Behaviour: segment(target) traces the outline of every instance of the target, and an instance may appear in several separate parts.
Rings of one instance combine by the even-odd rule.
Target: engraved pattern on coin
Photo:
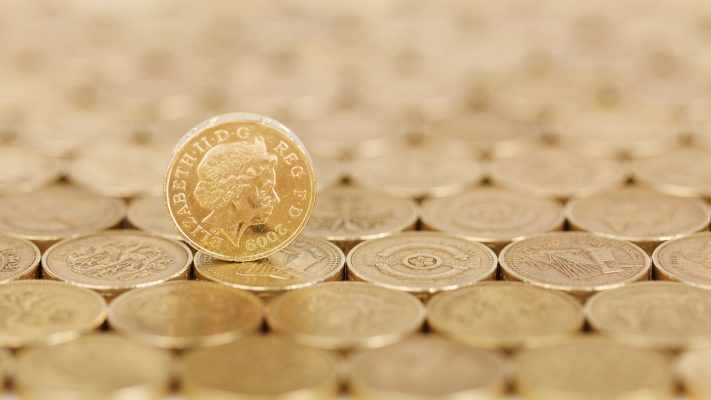
[[[13,280],[27,278],[31,277],[35,275],[41,258],[39,249],[35,245],[28,241],[21,239],[3,235],[0,235],[0,283],[4,283]]]
[[[274,299],[267,307],[267,322],[273,330],[305,344],[323,348],[346,349],[357,347],[374,347],[386,345],[419,329],[424,319],[424,307],[417,298],[411,295],[364,283],[346,282],[321,283],[315,286],[286,293]]]
[[[429,325],[434,330],[454,339],[474,346],[512,348],[533,344],[548,343],[573,334],[581,329],[584,322],[581,303],[573,297],[560,292],[547,290],[516,282],[484,282],[471,287],[437,295],[427,303]]]
[[[614,287],[646,278],[651,264],[650,259],[642,249],[630,243],[579,232],[561,232],[541,234],[510,244],[502,251],[499,257],[504,276],[548,288],[571,291],[583,294]]]
[[[655,269],[655,279],[664,279],[677,280],[690,285],[711,289],[711,233],[702,232],[663,243],[655,251],[652,258]]]
[[[493,277],[497,266],[497,260],[493,251],[481,244],[445,234],[429,232],[410,232],[365,242],[355,247],[348,255],[349,276],[393,289],[421,293],[432,293],[443,290],[449,290],[468,285]]]
[[[128,208],[127,219],[131,226],[149,233],[160,235],[169,239],[176,240],[182,240],[182,237],[175,229],[166,210],[162,197],[144,197],[132,200]]]
[[[708,151],[692,148],[677,150],[651,158],[637,160],[633,166],[633,172],[636,182],[643,184],[659,191],[674,195],[694,197],[695,196],[711,198],[711,156]]]
[[[307,223],[313,208],[315,193],[315,178],[310,158],[299,141],[287,128],[275,121],[247,114],[226,114],[201,123],[190,131],[178,145],[166,178],[165,194],[169,212],[175,225],[189,243],[211,256],[221,259],[235,261],[250,261],[263,258],[283,248],[295,239]]]
[[[679,283],[671,282],[645,282],[635,284],[598,294],[587,302],[585,309],[587,319],[594,329],[617,339],[626,340],[637,344],[676,349],[690,345],[696,340],[711,339],[711,292]]]
[[[292,244],[264,259],[255,261],[238,263],[222,261],[206,255],[200,251],[196,256],[195,261],[196,276],[200,279],[210,280],[242,289],[260,292],[283,291],[309,286],[322,281],[340,278],[345,260],[345,257],[338,247],[324,240],[301,235]]]

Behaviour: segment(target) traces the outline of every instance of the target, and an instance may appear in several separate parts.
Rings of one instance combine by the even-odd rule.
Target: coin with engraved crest
[[[345,256],[338,247],[324,239],[301,235],[285,248],[263,259],[246,262],[233,262],[218,260],[199,251],[195,257],[195,274],[197,279],[211,281],[236,288],[250,291],[262,298],[267,299],[285,291],[311,286],[321,282],[335,280],[342,280],[345,261]]]
[[[0,283],[5,283],[14,280],[36,278],[41,257],[39,248],[30,241],[5,235],[0,234]]]
[[[229,344],[192,351],[185,356],[182,370],[181,385],[187,399],[223,398],[285,398],[322,399],[335,398],[339,390],[339,359],[330,352],[296,344],[273,335],[244,338]]]
[[[347,256],[348,273],[349,279],[364,281],[388,288],[408,292],[425,299],[438,292],[452,290],[495,278],[497,258],[494,252],[483,244],[443,233],[418,231],[398,234],[383,238],[366,241],[354,247]]]
[[[582,232],[556,232],[536,235],[510,244],[503,249],[499,257],[503,278],[510,280],[521,281],[548,289],[561,290],[583,298],[599,291],[619,287],[632,282],[648,279],[651,263],[649,256],[639,247],[631,243]]]
[[[62,163],[57,159],[38,152],[35,149],[21,146],[3,145],[0,149],[0,193],[7,194],[13,194],[31,192],[42,188],[57,181],[62,173]]]
[[[15,384],[18,394],[23,398],[43,399],[58,398],[85,399],[98,399],[121,398],[130,393],[130,398],[141,399],[151,399],[162,398],[167,395],[170,389],[172,358],[168,352],[133,342],[114,334],[94,334],[71,342],[53,346],[42,347],[25,352],[18,358]]]
[[[575,298],[563,292],[548,290],[517,282],[485,282],[470,287],[436,295],[427,304],[429,326],[434,331],[461,342],[477,347],[511,349],[553,343],[581,331],[584,321],[581,302]]]
[[[422,206],[421,219],[424,228],[445,232],[486,244],[497,252],[510,242],[534,234],[562,229],[564,221],[562,206],[555,201],[537,198],[516,192],[494,188],[481,188],[453,196],[426,200]]]
[[[244,291],[209,282],[179,281],[129,291],[119,296],[111,302],[108,315],[109,325],[118,332],[130,338],[153,346],[178,349],[217,345],[230,342],[240,337],[254,333],[261,327],[263,303],[255,296]]]
[[[680,236],[708,229],[711,221],[711,213],[708,206],[698,199],[684,198],[637,188],[624,188],[587,198],[572,201],[566,206],[565,213],[572,229],[597,233],[612,238],[633,242],[651,254],[660,243]]]
[[[135,230],[114,230],[101,232],[65,240],[54,245],[45,252],[42,259],[43,272],[47,277],[95,290],[109,299],[129,289],[154,285],[172,280],[186,279],[192,260],[192,252],[185,244]]]
[[[567,400],[572,399],[590,400],[611,399],[672,399],[674,392],[673,371],[671,359],[662,353],[619,343],[594,336],[587,336],[568,340],[559,344],[529,350],[516,357],[512,367],[515,372],[515,382],[519,395],[523,399]]]
[[[351,357],[350,387],[355,399],[393,398],[404,399],[441,399],[470,398],[493,399],[502,397],[505,389],[504,366],[504,358],[493,352],[464,345],[432,335],[426,336],[422,335],[409,338],[401,342],[378,349],[370,349],[358,353]]]
[[[123,201],[95,195],[70,186],[56,185],[31,193],[0,196],[0,232],[33,241],[42,249],[59,240],[70,237],[89,233],[113,227],[119,224],[125,215],[125,206]]]
[[[665,242],[656,248],[652,256],[655,279],[679,281],[689,285],[711,290],[711,232],[701,232]]]
[[[229,261],[254,261],[268,256],[284,248],[295,239],[307,224],[314,207],[316,181],[311,159],[296,135],[279,122],[257,115],[236,113],[217,116],[202,122],[190,130],[181,140],[175,150],[165,180],[165,199],[173,223],[189,244],[213,257]]]
[[[677,349],[684,348],[698,342],[711,339],[711,291],[673,282],[641,282],[599,294],[589,299],[585,307],[586,318],[594,330],[618,340],[649,346],[654,348]]]
[[[345,252],[349,251],[353,246],[364,240],[374,239],[389,236],[401,231],[410,229],[414,227],[418,217],[418,208],[416,203],[409,199],[400,198],[351,187],[341,187],[322,191],[318,197],[313,215],[305,231],[312,235],[319,236],[335,243]]]
[[[694,148],[683,148],[653,157],[640,159],[633,164],[632,171],[636,183],[649,187],[657,191],[677,196],[711,198],[711,151]]]
[[[550,148],[543,148],[513,157],[494,160],[490,166],[490,177],[493,185],[527,193],[535,196],[561,200],[565,200],[574,196],[586,196],[605,191],[623,185],[627,177],[627,172],[621,163],[613,160],[588,156],[562,149]]]
[[[129,204],[126,217],[129,224],[135,228],[153,234],[165,237],[174,240],[183,240],[183,237],[178,233],[173,225],[165,207],[164,200],[160,197],[142,197],[132,200]]]
[[[677,369],[686,393],[689,398],[701,400],[711,398],[711,371],[708,367],[711,362],[711,345],[706,343],[697,348],[691,349],[682,354],[679,360]]]
[[[327,282],[311,287],[288,292],[276,298],[266,308],[266,319],[269,326],[275,332],[302,344],[329,349],[348,350],[356,348],[380,347],[397,341],[421,329],[425,316],[425,309],[421,302],[413,295],[361,282]]]
[[[72,340],[99,327],[106,320],[107,306],[103,298],[92,291],[63,283],[43,280],[23,280],[0,285],[0,347],[16,348],[59,343]]]

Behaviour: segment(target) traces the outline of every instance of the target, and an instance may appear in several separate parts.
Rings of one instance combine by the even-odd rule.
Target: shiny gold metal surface
[[[711,248],[711,232],[701,232],[665,242],[656,248],[652,256],[655,280],[668,280],[679,281],[689,285],[711,290],[711,261],[708,257],[708,253]]]
[[[132,227],[146,232],[173,240],[183,240],[183,238],[176,230],[165,207],[164,200],[160,197],[155,197],[142,197],[134,199],[129,204],[126,217],[128,222]]]
[[[41,256],[39,248],[30,241],[5,235],[0,234],[0,283],[6,283],[13,280],[30,279],[37,277]]]
[[[195,126],[181,140],[175,151],[165,179],[165,198],[173,223],[189,244],[213,257],[230,261],[251,261],[266,257],[284,248],[295,239],[307,224],[314,207],[316,183],[312,162],[300,141],[287,127],[271,119],[251,114],[236,113],[214,117]]]

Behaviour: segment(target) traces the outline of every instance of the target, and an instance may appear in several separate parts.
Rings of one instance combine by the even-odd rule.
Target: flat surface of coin
[[[482,171],[478,162],[462,154],[461,149],[454,153],[442,152],[426,147],[422,148],[409,148],[378,157],[364,158],[353,161],[351,178],[354,184],[375,191],[401,197],[417,198],[446,196],[460,192],[479,183],[482,178]]]
[[[110,305],[108,317],[110,326],[121,334],[149,345],[160,347],[180,349],[228,343],[240,337],[256,332],[261,327],[263,306],[260,300],[250,293],[210,282],[181,281],[168,283],[151,287],[132,290],[114,299]]]
[[[127,219],[130,225],[135,228],[153,234],[165,237],[174,240],[182,240],[183,238],[176,230],[167,212],[163,199],[160,197],[141,197],[131,201],[128,207],[127,215]]]
[[[316,202],[315,210],[306,229],[309,234],[322,237],[337,244],[345,251],[349,251],[353,246],[361,241],[388,236],[414,227],[418,217],[418,209],[416,203],[412,200],[395,197],[355,188],[343,187],[326,190],[320,193]]]
[[[481,188],[453,196],[436,199],[430,199],[423,203],[421,215],[422,224],[426,228],[449,233],[486,244],[496,251],[500,251],[503,246],[517,239],[539,233],[562,229],[564,221],[563,210],[560,204],[553,201],[532,197],[516,192],[492,188]]]
[[[512,243],[503,249],[499,257],[503,278],[521,281],[548,289],[561,290],[583,297],[598,291],[619,287],[631,282],[648,279],[651,261],[645,252],[636,245],[622,241],[580,232],[558,232],[538,235]]]
[[[363,351],[353,356],[351,360],[350,387],[356,399],[392,398],[409,399],[500,398],[504,391],[504,362],[502,357],[495,353],[459,344],[434,336],[414,336],[399,343],[382,348]]]
[[[0,347],[16,348],[65,342],[72,340],[100,326],[106,318],[107,309],[106,302],[94,292],[59,282],[36,280],[23,280],[0,285]]]
[[[679,196],[711,198],[711,151],[692,148],[686,148],[673,151],[656,156],[635,161],[632,168],[634,178],[637,183],[651,188],[660,192]]]
[[[123,201],[95,195],[82,190],[67,186],[56,185],[31,193],[0,196],[0,232],[30,240],[43,247],[52,242],[69,237],[85,234],[113,227],[120,223],[125,214],[125,207]]]
[[[678,370],[681,380],[686,392],[690,398],[701,400],[711,398],[711,369],[707,368],[711,361],[711,348],[706,344],[705,346],[685,352],[680,358],[678,362]]]
[[[442,233],[434,232],[410,232],[364,242],[353,248],[347,256],[348,273],[349,279],[364,281],[388,288],[412,293],[420,297],[429,296],[435,293],[472,285],[478,282],[495,278],[497,259],[495,253],[485,245]]]
[[[27,279],[36,277],[41,256],[39,248],[31,242],[26,240],[0,234],[0,283],[5,283],[14,280]]]
[[[655,279],[660,280],[670,280],[679,281],[689,285],[707,289],[711,289],[711,253],[711,232],[702,232],[665,242],[656,248],[652,256]]]
[[[347,350],[359,347],[377,347],[387,345],[415,332],[423,325],[426,310],[419,300],[412,295],[365,283],[353,282],[328,282],[312,287],[289,292],[274,299],[267,307],[266,317],[269,327],[274,331],[300,343],[322,348]]]
[[[222,398],[289,398],[310,399],[326,399],[335,398],[338,392],[338,359],[329,352],[299,345],[273,336],[261,336],[242,339],[229,344],[191,352],[184,359],[181,383],[187,399]]]
[[[618,400],[651,399],[672,399],[674,391],[671,362],[667,357],[654,351],[634,347],[595,337],[573,339],[557,345],[530,350],[521,354],[514,363],[516,376],[515,383],[522,399],[532,399],[563,400],[567,399],[594,400],[613,399]]]
[[[251,261],[266,257],[284,248],[296,238],[306,225],[314,208],[316,184],[312,162],[298,138],[285,126],[269,118],[248,114],[225,114],[202,122],[190,130],[176,147],[165,181],[165,197],[173,223],[191,245],[213,257],[231,261]]]
[[[310,286],[323,281],[342,280],[345,257],[341,250],[336,246],[323,239],[301,235],[287,247],[268,257],[260,260],[247,262],[232,262],[219,260],[199,252],[195,255],[195,274],[197,278],[211,281],[241,289],[250,291],[260,296],[268,297],[281,292]]]
[[[572,201],[566,206],[565,213],[572,228],[596,233],[612,238],[633,242],[651,253],[659,243],[684,235],[708,229],[711,216],[708,206],[699,200],[673,196],[636,188],[624,188],[587,198]]]
[[[107,334],[96,334],[74,341],[55,346],[37,348],[25,353],[19,358],[15,380],[16,389],[21,398],[36,399],[68,398],[85,400],[94,399],[120,398],[129,395],[133,399],[152,399],[161,398],[167,394],[170,385],[171,357],[166,351],[138,344],[118,336]]]
[[[48,277],[99,291],[103,295],[111,297],[129,289],[153,285],[176,279],[185,279],[192,261],[192,253],[188,247],[181,243],[135,230],[115,230],[101,232],[66,240],[56,244],[45,252],[42,259],[43,271]]]
[[[711,292],[679,283],[671,282],[642,282],[599,294],[589,299],[585,307],[586,318],[593,329],[616,339],[657,348],[679,349],[703,340],[711,339]]]
[[[490,348],[504,348],[509,349],[554,342],[580,331],[584,321],[581,303],[572,296],[556,291],[547,290],[533,286],[515,282],[484,282],[471,287],[437,295],[427,303],[428,323],[431,329],[452,339],[474,346]]]
[[[519,156],[495,160],[490,164],[490,178],[494,185],[523,192],[536,196],[564,200],[574,196],[586,196],[602,192],[623,185],[627,177],[627,172],[619,162],[608,159],[587,156],[567,150],[551,148],[546,148],[528,152]]]
[[[62,166],[59,160],[40,153],[30,148],[26,148],[18,146],[5,146],[0,147],[0,193],[5,194],[14,194],[34,191],[42,188],[58,180],[62,172]]]

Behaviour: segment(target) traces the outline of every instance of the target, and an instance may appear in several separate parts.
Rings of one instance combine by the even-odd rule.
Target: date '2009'
[[[288,230],[281,224],[278,224],[274,229],[259,237],[250,239],[246,241],[246,249],[249,251],[254,251],[258,249],[263,249],[267,247],[271,244],[279,241],[279,237],[285,236],[288,234]]]

